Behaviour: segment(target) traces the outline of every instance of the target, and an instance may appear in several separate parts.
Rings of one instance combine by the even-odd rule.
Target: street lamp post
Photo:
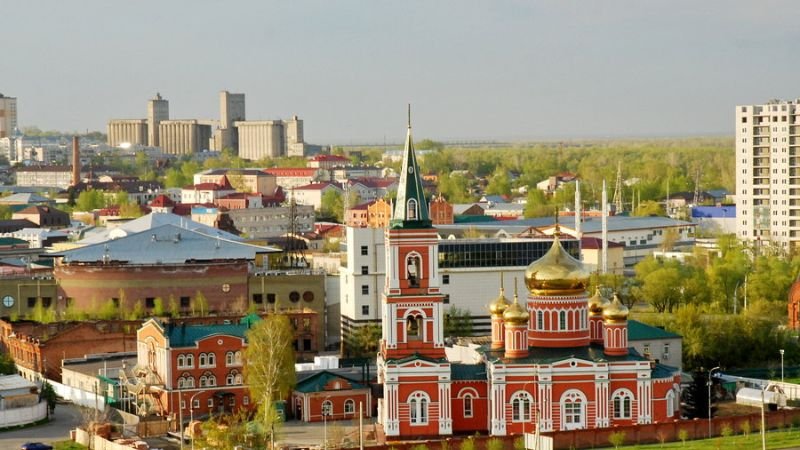
[[[192,425],[193,419],[194,399],[203,392],[201,390],[190,397],[189,412],[190,410],[190,426]],[[191,450],[194,450],[194,433],[192,429],[191,440]]]
[[[323,439],[323,450],[327,450],[327,417],[330,412],[327,407],[330,396],[326,396],[322,404],[322,411],[324,432]]]
[[[784,355],[785,351],[784,349],[780,349],[779,351],[781,358],[781,383],[785,382],[784,381]]]
[[[712,378],[712,374],[715,370],[719,370],[721,368],[718,366],[709,370],[709,374],[707,383],[708,391],[708,437],[711,438],[712,424],[712,401],[711,394]]]

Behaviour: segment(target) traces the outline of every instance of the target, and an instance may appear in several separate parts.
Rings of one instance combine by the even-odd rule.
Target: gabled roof
[[[37,205],[32,205],[21,210],[16,212],[15,214],[28,214],[49,215],[68,216],[67,213],[57,209],[49,206]]]
[[[52,201],[45,197],[38,195],[34,193],[17,193],[9,196],[0,198],[0,204],[21,204],[44,203],[48,203]]]
[[[330,188],[333,188],[340,191],[342,190],[338,183],[330,182],[320,182],[318,183],[313,183],[301,186],[298,186],[293,188],[295,191],[300,190],[308,191],[323,190]]]
[[[330,162],[344,162],[349,163],[350,161],[348,158],[337,155],[320,154],[308,160],[313,161],[317,161],[321,162],[325,161]]]
[[[191,220],[174,213],[151,213],[111,229],[96,229],[88,233],[86,238],[78,241],[78,244],[86,245],[104,242],[159,227],[163,225],[170,224],[185,229],[211,236],[233,241],[244,241],[238,236]],[[176,208],[183,204],[175,205]],[[190,204],[187,208],[191,208]]]
[[[171,348],[194,347],[198,341],[214,336],[230,336],[238,338],[246,339],[246,333],[251,327],[253,322],[249,320],[247,322],[244,317],[240,323],[230,324],[193,324],[189,325],[183,324],[169,324],[164,327],[164,334],[168,337]]]
[[[583,236],[581,239],[581,249],[602,249],[602,239],[594,237],[588,236]],[[610,248],[623,248],[626,246],[622,243],[608,241],[607,245],[609,249]]]
[[[166,195],[160,194],[151,201],[150,206],[153,207],[171,207],[175,205],[174,201]]]
[[[279,177],[310,177],[317,173],[318,169],[314,168],[269,168],[263,170],[263,172]]]
[[[394,178],[372,178],[366,177],[364,178],[356,178],[348,180],[348,184],[351,185],[360,184],[368,188],[373,188],[371,189],[380,188],[388,188],[398,183],[398,179]]]
[[[647,340],[662,339],[681,338],[681,336],[675,333],[667,331],[665,329],[653,326],[634,320],[628,320],[628,337],[629,341]]]
[[[117,263],[147,265],[168,264],[183,264],[194,261],[254,260],[257,254],[273,253],[280,251],[274,248],[251,245],[210,236],[169,224],[106,242],[48,255],[63,258],[65,263]]]
[[[367,389],[366,385],[361,384],[358,378],[348,375],[336,373],[326,370],[322,370],[311,374],[302,378],[298,375],[297,386],[293,389],[298,392],[307,393],[322,392],[329,383],[338,379],[342,379],[348,382],[351,387],[346,390],[355,389]],[[326,390],[327,393],[332,390]]]

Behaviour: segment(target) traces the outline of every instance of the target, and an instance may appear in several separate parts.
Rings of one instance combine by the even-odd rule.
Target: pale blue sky
[[[442,139],[492,138],[518,140],[522,139],[619,136],[661,136],[732,133],[734,105],[800,97],[800,2],[794,1],[362,1],[211,1],[15,0],[0,6],[3,26],[0,30],[0,93],[18,97],[20,125],[62,130],[105,129],[106,119],[145,117],[147,100],[158,91],[169,100],[172,118],[218,118],[218,90],[247,93],[247,119],[270,119],[298,114],[305,122],[307,142],[401,141],[404,135],[406,102],[413,103],[415,136]]]

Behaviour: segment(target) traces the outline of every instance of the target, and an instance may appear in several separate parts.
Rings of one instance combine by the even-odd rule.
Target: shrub
[[[513,444],[514,450],[525,450],[525,442],[524,437],[517,437],[513,442]]]
[[[678,431],[678,437],[681,441],[684,446],[685,446],[687,440],[689,435],[688,430],[684,428],[683,428]]]
[[[611,432],[608,438],[609,443],[614,446],[615,449],[620,447],[625,441],[626,433],[622,431]]]
[[[740,422],[739,428],[742,434],[746,437],[750,434],[751,430],[751,426],[749,420],[748,420],[741,423]]]
[[[726,438],[732,435],[733,434],[733,430],[732,426],[728,423],[727,422],[722,425],[721,431],[721,435]]]
[[[411,450],[429,450],[429,448],[427,444],[421,443],[423,444],[418,444],[411,447]]]
[[[476,446],[473,437],[468,437],[470,438],[465,439],[461,442],[459,446],[459,450],[476,450]]]
[[[502,440],[497,438],[490,438],[486,443],[486,450],[504,450],[504,444]]]

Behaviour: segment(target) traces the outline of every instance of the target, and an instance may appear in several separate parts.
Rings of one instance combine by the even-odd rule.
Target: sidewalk
[[[358,446],[358,421],[347,420],[341,421],[329,421],[326,428],[325,423],[306,423],[292,420],[283,424],[278,434],[277,442],[283,447],[323,448],[323,441],[327,432],[327,439],[330,447],[339,447],[341,443],[346,443],[350,446]],[[375,445],[376,429],[373,418],[365,418],[363,424],[365,445]]]

